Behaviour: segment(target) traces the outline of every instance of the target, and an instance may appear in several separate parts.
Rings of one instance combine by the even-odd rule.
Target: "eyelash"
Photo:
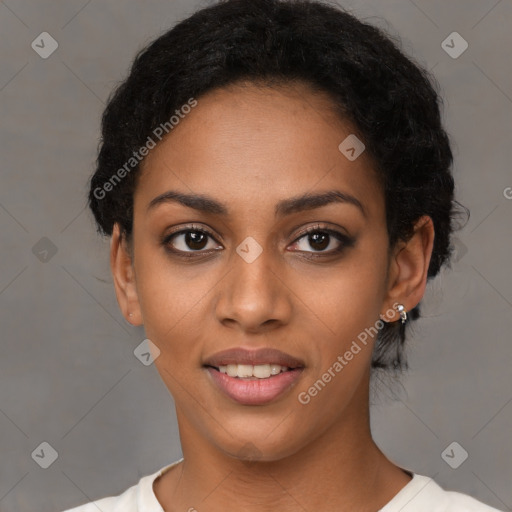
[[[308,256],[302,256],[306,259],[314,259],[332,256],[340,254],[347,248],[351,247],[355,244],[355,239],[337,231],[318,225],[309,227],[301,232],[298,236],[292,243],[293,245],[306,236],[316,233],[320,233],[327,234],[337,239],[341,243],[337,248],[326,252],[322,251],[297,251],[311,254]],[[218,250],[217,248],[209,251],[182,251],[171,248],[170,243],[174,237],[191,232],[204,234],[218,243],[212,233],[205,229],[194,225],[192,225],[163,237],[161,242],[167,252],[174,256],[180,257],[186,259],[209,255]]]

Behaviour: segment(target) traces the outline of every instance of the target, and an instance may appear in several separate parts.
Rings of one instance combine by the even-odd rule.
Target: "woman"
[[[427,282],[449,261],[452,220],[458,212],[451,172],[452,156],[449,141],[440,121],[439,98],[427,73],[404,56],[381,31],[332,6],[311,1],[228,0],[194,14],[152,43],[135,60],[130,75],[111,98],[103,117],[103,140],[90,190],[90,205],[101,233],[112,237],[110,258],[118,303],[125,318],[134,325],[144,325],[151,357],[175,402],[183,457],[119,495],[74,508],[73,512],[104,511],[298,511],[495,511],[467,495],[446,491],[429,478],[396,466],[372,440],[369,418],[370,377],[374,371],[398,371],[405,367],[403,348],[408,324],[416,319]]]

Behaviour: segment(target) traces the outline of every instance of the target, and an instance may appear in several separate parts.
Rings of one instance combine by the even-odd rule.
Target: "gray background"
[[[120,492],[181,456],[173,403],[154,366],[145,367],[132,353],[144,338],[144,331],[125,322],[118,310],[108,264],[108,241],[97,237],[90,213],[85,209],[86,181],[92,171],[98,142],[100,115],[111,88],[124,77],[137,50],[204,3],[193,1],[6,0],[0,3],[0,80],[1,138],[0,213],[1,246],[0,269],[0,317],[2,337],[0,367],[0,510],[51,512]],[[371,418],[376,440],[393,461],[419,473],[434,477],[443,487],[467,493],[502,510],[512,510],[512,403],[510,334],[512,327],[512,199],[505,197],[512,186],[512,109],[511,36],[512,2],[492,0],[355,0],[342,2],[358,16],[402,38],[404,51],[435,72],[445,99],[444,119],[453,142],[458,199],[471,210],[471,220],[457,236],[457,262],[430,285],[425,300],[424,317],[414,328],[415,336],[410,343],[411,373],[398,386],[383,383]],[[47,59],[42,59],[30,45],[43,30],[58,40],[59,48]],[[470,454],[461,466],[452,470],[440,454],[455,440]],[[469,48],[455,60],[440,45],[455,30],[469,43]],[[31,454],[45,441],[58,452],[58,459],[47,469],[42,469]],[[51,246],[50,239],[58,252],[40,253]]]

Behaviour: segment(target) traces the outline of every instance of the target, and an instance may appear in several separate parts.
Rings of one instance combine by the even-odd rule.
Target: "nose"
[[[233,254],[233,262],[230,271],[223,280],[215,306],[217,319],[226,326],[248,333],[263,333],[289,323],[292,312],[292,292],[285,283],[285,273],[278,263],[272,261],[271,251],[264,249],[257,259],[249,263],[236,253]]]

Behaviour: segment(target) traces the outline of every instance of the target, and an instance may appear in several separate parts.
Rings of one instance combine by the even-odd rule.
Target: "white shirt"
[[[413,479],[395,495],[379,512],[501,512],[496,509],[486,505],[467,495],[457,492],[444,490],[430,478],[413,473]],[[150,475],[142,477],[139,482],[118,496],[111,496],[70,509],[62,512],[164,512],[153,490],[153,482],[166,471],[183,460],[181,459]]]

